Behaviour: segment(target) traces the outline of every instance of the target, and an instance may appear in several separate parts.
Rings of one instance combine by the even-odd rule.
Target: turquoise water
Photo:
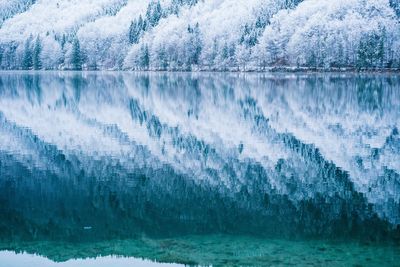
[[[15,267],[30,262],[30,266],[154,266],[168,264],[198,266],[396,266],[400,260],[400,76],[392,74],[226,74],[83,72],[2,72],[0,76],[0,266]]]
[[[90,266],[161,266],[165,263],[175,262],[175,266],[198,266],[313,266],[398,266],[400,258],[400,248],[390,245],[361,243],[357,242],[340,242],[308,240],[299,240],[293,241],[278,239],[259,238],[252,236],[222,235],[203,235],[199,236],[182,236],[170,238],[158,239],[143,237],[132,240],[109,240],[100,242],[78,243],[51,242],[47,241],[19,243],[8,247],[12,251],[20,252],[24,250],[25,254],[17,254],[9,251],[0,255],[3,260],[8,259],[9,266],[18,266],[22,260],[27,260],[40,266],[78,266],[83,264]],[[42,256],[31,256],[37,254]]]

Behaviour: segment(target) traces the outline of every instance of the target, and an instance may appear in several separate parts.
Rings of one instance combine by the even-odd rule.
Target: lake
[[[150,72],[146,73],[118,72],[0,72],[0,267],[29,266],[246,266],[399,266],[400,255],[400,74],[312,73],[184,73]]]

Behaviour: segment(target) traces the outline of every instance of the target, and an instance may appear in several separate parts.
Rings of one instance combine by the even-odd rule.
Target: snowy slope
[[[89,0],[61,1],[39,0],[25,12],[17,15],[10,19],[6,20],[1,30],[2,41],[24,41],[31,34],[35,36],[39,34],[41,35],[69,33],[75,32],[82,26],[100,17],[107,16],[109,11],[113,9],[118,9],[125,4],[125,0]]]
[[[154,0],[150,1],[128,0],[98,0],[20,1],[14,0],[0,2],[0,54],[0,66],[4,69],[30,69],[34,68],[57,69],[83,68],[90,69],[133,69],[224,70],[245,70],[279,66],[287,66],[327,68],[349,67],[356,68],[398,68],[400,64],[400,46],[399,5],[394,0],[340,0],[336,1],[322,0],[239,0]],[[34,64],[29,57],[41,59],[42,64]],[[38,39],[36,50],[34,43]]]

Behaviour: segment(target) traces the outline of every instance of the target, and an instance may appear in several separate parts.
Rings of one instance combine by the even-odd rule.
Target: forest
[[[400,69],[400,0],[254,0],[154,0],[150,1],[134,0],[57,0],[0,0],[0,69],[8,70],[127,70],[226,71],[260,71],[283,68],[296,69],[346,70],[351,69]]]

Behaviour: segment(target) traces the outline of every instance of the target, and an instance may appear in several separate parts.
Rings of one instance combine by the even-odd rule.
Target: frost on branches
[[[133,0],[0,0],[0,69],[80,69],[173,70],[223,70],[238,71],[265,70],[271,68],[368,69],[400,68],[400,1],[396,0],[224,0],[155,0],[149,1]]]

